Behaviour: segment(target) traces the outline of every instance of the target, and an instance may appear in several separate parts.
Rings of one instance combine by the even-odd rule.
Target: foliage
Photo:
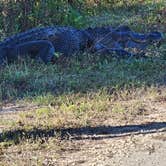
[[[99,0],[76,0],[78,1],[70,0],[57,0],[59,1],[51,0],[46,1],[40,0],[14,0],[16,1],[10,0],[2,0],[0,3],[0,33],[1,37],[25,30],[34,27],[38,26],[55,25],[55,24],[62,25],[67,25],[74,26],[80,28],[87,25],[87,24],[91,25],[92,20],[89,18],[92,16],[96,16],[102,13],[108,14],[106,25],[110,22],[108,21],[113,19],[115,21],[120,20],[124,17],[123,13],[125,10],[130,12],[130,14],[140,16],[141,14],[145,21],[150,21],[152,22],[155,18],[155,22],[162,18],[161,17],[163,16],[158,14],[164,9],[164,0],[160,0],[159,2],[154,2],[153,0],[149,0],[144,2],[135,0]],[[114,14],[119,15],[119,18],[114,18]],[[147,20],[146,15],[150,19],[152,20]],[[99,24],[103,24],[102,22]]]

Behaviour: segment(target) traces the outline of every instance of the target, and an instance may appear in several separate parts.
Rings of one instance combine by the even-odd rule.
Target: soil
[[[152,113],[146,113],[145,115],[137,116],[133,121],[129,121],[126,119],[118,122],[114,119],[107,119],[99,126],[89,127],[85,127],[74,129],[67,130],[63,132],[68,133],[68,139],[62,140],[65,149],[61,149],[56,157],[50,157],[54,152],[52,147],[47,153],[48,157],[45,156],[42,165],[72,166],[166,166],[166,103],[159,101],[152,104],[150,109]],[[3,161],[8,161],[11,166],[13,160],[9,160],[9,158],[13,159],[17,158],[20,162],[23,158],[25,161],[24,165],[35,165],[34,162],[29,162],[29,159],[33,156],[31,156],[29,151],[23,153],[21,152],[13,155],[13,150],[9,150],[3,157]],[[3,114],[1,110],[1,118],[15,113],[16,107],[14,109],[14,113],[11,113],[9,107],[5,107],[3,112]],[[43,152],[39,151],[33,155],[38,155]]]

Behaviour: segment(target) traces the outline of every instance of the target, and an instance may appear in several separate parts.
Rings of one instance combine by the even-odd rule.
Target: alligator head
[[[104,35],[106,36],[101,36],[101,37],[95,44],[94,42],[94,47],[93,45],[95,51],[93,52],[98,52],[102,53],[106,52],[110,52],[110,50],[116,50],[116,51],[118,54],[117,50],[120,50],[120,55],[123,49],[123,53],[127,53],[128,52],[124,52],[126,48],[127,49],[129,48],[133,49],[134,52],[143,52],[148,45],[156,44],[156,42],[158,47],[163,38],[163,35],[159,32],[151,32],[147,34],[139,33],[137,33],[133,31],[127,26],[120,26],[118,27],[114,29],[110,29],[107,27],[106,29],[102,28],[99,28],[102,30],[104,30]],[[99,29],[95,32],[98,34]]]

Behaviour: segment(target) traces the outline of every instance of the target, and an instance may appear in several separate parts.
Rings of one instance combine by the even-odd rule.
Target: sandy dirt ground
[[[108,127],[104,127],[100,129],[102,131],[94,132],[99,134],[93,135],[90,130],[89,134],[81,135],[79,138],[78,135],[71,138],[70,146],[74,147],[78,150],[72,150],[69,152],[67,151],[63,153],[57,162],[57,165],[66,165],[97,166],[166,166],[166,104],[159,104],[159,103],[154,106],[156,109],[152,114],[146,115],[143,119],[139,119],[139,118],[135,121],[135,125],[129,125],[116,128]],[[109,123],[109,119],[105,123],[105,125]],[[146,125],[137,125],[141,123]]]
[[[84,128],[72,129],[68,131],[68,139],[61,140],[65,146],[64,150],[62,150],[58,153],[58,157],[51,157],[52,153],[54,156],[54,150],[49,150],[47,153],[48,157],[44,158],[42,165],[72,166],[166,166],[166,102],[157,102],[152,105],[153,111],[149,114],[142,116],[138,116],[132,123],[125,121],[113,124],[114,120],[110,119],[106,119],[101,126]],[[8,158],[15,159],[16,158],[20,160],[30,157],[28,151],[24,153],[18,153],[14,158],[12,152],[8,150],[10,152],[3,156],[3,161],[10,159]],[[5,118],[6,114],[10,115],[12,113],[6,108],[4,112],[1,112],[1,118]],[[36,165],[28,161],[25,165]],[[39,150],[35,155],[38,156],[40,152]],[[12,159],[8,162],[12,165]]]

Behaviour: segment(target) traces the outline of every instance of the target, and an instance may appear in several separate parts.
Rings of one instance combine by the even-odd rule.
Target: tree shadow
[[[143,134],[143,135],[147,134],[163,132],[166,132],[166,122],[150,122],[152,123],[144,124],[133,125],[117,126],[102,126],[92,127],[90,126],[78,128],[66,128],[58,129],[54,128],[48,129],[41,129],[35,128],[31,130],[28,130],[28,131],[24,129],[7,131],[0,133],[0,142],[8,142],[12,141],[16,144],[20,143],[22,141],[29,139],[35,141],[39,140],[43,141],[43,143],[49,139],[51,137],[56,137],[63,140],[65,139],[70,140],[85,140],[89,139],[94,140],[98,140],[112,138],[123,137],[127,136]]]

